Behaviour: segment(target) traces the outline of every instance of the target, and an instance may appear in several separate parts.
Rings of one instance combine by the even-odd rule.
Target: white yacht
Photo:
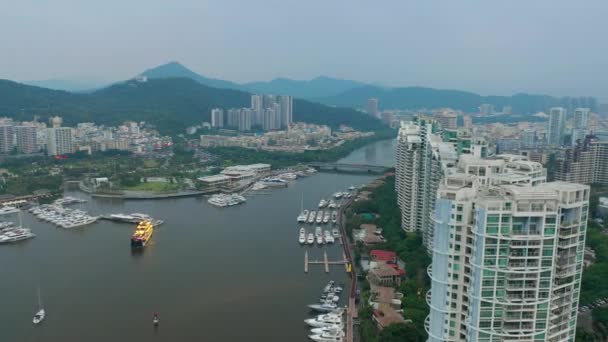
[[[5,215],[19,212],[19,209],[15,207],[9,206],[5,206],[0,208],[0,215]]]
[[[207,202],[215,206],[222,207],[237,205],[245,202],[247,200],[243,196],[236,194],[217,194],[212,196]]]
[[[352,185],[347,189],[350,191],[354,191],[356,188]]]
[[[298,240],[300,244],[302,244],[306,243],[306,231],[304,227],[300,228],[299,236],[299,240]]]
[[[297,218],[297,222],[299,223],[303,223],[307,221],[309,212],[308,211],[308,210],[303,209],[303,195],[302,193],[301,202],[301,212],[300,214]]]
[[[306,239],[307,244],[311,245],[314,244],[315,238],[313,234],[314,233],[309,233],[307,237],[307,241]]]
[[[330,219],[330,215],[329,211],[326,211],[324,214],[323,219],[323,223],[327,224],[328,222],[329,224]]]
[[[44,320],[45,316],[45,311],[42,304],[42,300],[40,290],[40,288],[38,288],[38,304],[39,310],[33,317],[32,321],[34,324],[38,324],[42,322]]]
[[[323,208],[328,205],[328,204],[327,200],[323,199],[321,199],[318,205],[319,208]]]
[[[308,212],[309,211],[305,210],[300,213],[300,214],[297,218],[297,222],[299,223],[303,223],[307,221],[308,217]]]
[[[336,202],[332,199],[331,198],[327,207],[331,209],[335,208],[336,206]]]
[[[338,223],[337,222],[338,212],[334,210],[331,215],[331,222],[334,224]]]
[[[332,229],[332,235],[334,238],[338,238],[340,235],[339,230],[337,228],[333,228],[335,229]]]
[[[331,312],[339,308],[338,307],[336,304],[330,303],[325,303],[321,304],[312,304],[308,305],[309,308],[315,311],[324,312]]]
[[[280,178],[286,180],[294,180],[298,178],[297,174],[293,173],[284,173],[277,176]]]
[[[287,186],[288,182],[286,180],[276,177],[269,177],[262,179],[260,182],[265,185],[267,186],[278,187],[283,187]]]
[[[344,332],[340,331],[335,333],[329,332],[325,332],[319,335],[309,335],[309,338],[314,341],[323,342],[340,342],[344,341]]]
[[[310,211],[308,218],[308,223],[313,223],[315,222],[316,212],[314,211]]]
[[[342,324],[342,313],[337,313],[331,312],[333,313],[321,314],[314,318],[304,320],[304,322],[310,326],[315,327],[323,327],[332,326],[338,324]]]
[[[340,324],[331,325],[323,327],[316,328],[312,328],[311,331],[312,334],[321,334],[326,332],[331,333],[338,333],[341,331],[343,331],[344,325],[340,323]]]
[[[319,226],[318,225],[315,229],[315,236],[318,237],[322,237],[323,232],[321,227]]]
[[[316,218],[315,222],[318,224],[322,223],[323,219],[323,211],[321,210],[317,212]]]
[[[252,186],[252,190],[257,191],[262,190],[267,188],[268,187],[264,184],[259,182],[257,182]]]
[[[324,240],[322,236],[317,236],[316,238],[316,242],[318,245],[322,245],[324,244]]]
[[[342,192],[337,192],[333,194],[334,198],[338,199],[342,198],[343,195]]]
[[[0,230],[7,228],[8,228],[14,225],[14,223],[12,222],[0,222]]]
[[[326,243],[334,243],[335,241],[335,240],[331,234],[329,230],[325,230],[327,231],[324,231],[324,239]]]

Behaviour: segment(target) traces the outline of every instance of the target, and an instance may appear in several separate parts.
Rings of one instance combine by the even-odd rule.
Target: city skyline
[[[608,87],[601,44],[595,44],[606,32],[600,21],[608,9],[604,3],[597,1],[585,2],[586,7],[542,1],[523,9],[519,3],[487,4],[482,3],[452,4],[389,2],[382,5],[352,4],[347,8],[339,4],[324,4],[324,12],[319,15],[316,4],[271,2],[272,11],[260,11],[268,7],[244,2],[185,2],[163,6],[154,2],[121,4],[123,11],[115,11],[116,3],[86,6],[62,1],[49,4],[28,1],[10,5],[0,17],[0,34],[8,52],[0,62],[0,77],[21,81],[50,79],[95,80],[107,83],[132,77],[149,67],[176,60],[209,77],[243,82],[276,78],[309,79],[322,75],[390,86],[426,86],[435,88],[468,90],[483,94],[513,94],[519,92],[542,93],[557,96],[595,96],[605,101]],[[238,27],[229,25],[225,18],[239,19],[245,15],[256,20],[242,20]],[[252,38],[263,36],[267,42],[264,49],[257,49]],[[513,18],[513,26],[495,25],[506,18]],[[585,25],[554,25],[553,22],[585,22]],[[38,64],[38,56],[51,56],[48,63]],[[75,43],[79,45],[79,53],[70,52]],[[426,25],[429,19],[441,25]],[[159,19],[172,25],[157,25]],[[245,50],[248,57],[245,61],[241,58]],[[138,12],[137,21],[130,13]]]

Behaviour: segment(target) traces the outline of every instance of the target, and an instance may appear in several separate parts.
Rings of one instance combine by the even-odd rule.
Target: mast
[[[39,309],[42,309],[42,305],[41,292],[39,284],[38,287],[38,303]]]

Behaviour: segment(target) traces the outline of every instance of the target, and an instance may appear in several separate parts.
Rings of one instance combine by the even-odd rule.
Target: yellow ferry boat
[[[136,248],[144,247],[152,236],[154,230],[154,226],[152,222],[147,220],[143,220],[137,225],[136,229],[131,238],[131,247]]]

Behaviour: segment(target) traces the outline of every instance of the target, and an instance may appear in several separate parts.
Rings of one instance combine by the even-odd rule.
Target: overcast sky
[[[131,77],[147,68],[175,60],[206,76],[236,81],[267,80],[277,77],[304,79],[325,75],[387,85],[416,85],[469,90],[484,94],[509,94],[523,91],[559,95],[591,95],[608,100],[608,0],[532,0],[486,1],[448,0],[442,1],[370,0],[219,0],[215,1],[195,0],[105,0],[101,1],[63,0],[0,0],[0,77],[14,80],[71,79],[119,80]]]

